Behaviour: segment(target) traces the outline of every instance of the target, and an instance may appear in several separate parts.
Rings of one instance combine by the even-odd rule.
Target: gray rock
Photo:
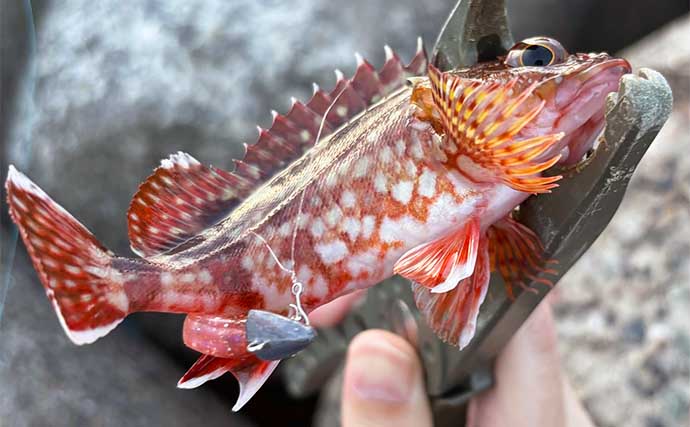
[[[107,337],[90,346],[78,347],[72,344],[63,332],[41,286],[37,281],[28,260],[22,254],[17,258],[13,272],[13,281],[9,293],[0,331],[0,418],[2,426],[69,426],[88,425],[111,426],[148,426],[152,425],[179,426],[199,425],[220,426],[250,426],[241,416],[232,413],[229,405],[207,389],[185,390],[176,389],[176,382],[186,368],[176,364],[163,352],[125,325]]]

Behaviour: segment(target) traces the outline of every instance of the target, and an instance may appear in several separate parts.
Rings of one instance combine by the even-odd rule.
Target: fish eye
[[[515,45],[509,52],[505,59],[505,64],[511,67],[521,67],[525,66],[534,67],[539,67],[553,65],[564,61],[567,56],[567,52],[559,42],[553,39],[545,37],[536,37],[523,40]]]

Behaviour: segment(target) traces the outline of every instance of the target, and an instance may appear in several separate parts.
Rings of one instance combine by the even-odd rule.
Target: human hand
[[[495,367],[496,386],[475,398],[468,405],[467,427],[529,426],[538,427],[542,426],[589,427],[593,425],[563,373],[557,347],[557,338],[551,308],[547,299],[534,312],[508,344],[497,360]],[[380,330],[368,330],[357,335],[351,343],[348,351],[343,383],[342,418],[343,427],[389,426],[402,427],[410,426],[423,427],[432,425],[431,412],[424,385],[422,366],[412,345],[399,336]],[[353,300],[341,302],[332,312],[343,312]]]

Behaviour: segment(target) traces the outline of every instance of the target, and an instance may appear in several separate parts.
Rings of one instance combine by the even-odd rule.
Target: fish
[[[518,43],[503,57],[466,68],[442,72],[430,64],[420,38],[415,56],[407,65],[387,46],[385,64],[378,70],[358,54],[356,73],[349,79],[336,70],[336,86],[329,92],[316,86],[308,102],[294,100],[287,114],[274,113],[272,127],[260,130],[257,143],[245,146],[245,156],[230,171],[202,164],[187,153],[177,152],[164,160],[138,188],[127,213],[129,242],[137,258],[119,257],[98,242],[91,232],[12,165],[6,183],[9,211],[65,333],[76,345],[89,344],[111,332],[129,313],[149,311],[184,314],[183,343],[202,354],[177,384],[191,389],[229,372],[237,378],[241,389],[233,410],[238,410],[258,391],[280,361],[260,359],[247,340],[247,315],[254,309],[294,318],[296,306],[307,313],[341,296],[370,287],[397,273],[410,280],[418,310],[441,339],[461,349],[471,341],[492,272],[502,277],[509,297],[530,278],[552,271],[538,236],[512,215],[526,198],[555,191],[562,176],[556,172],[578,164],[599,138],[603,128],[606,95],[617,90],[621,76],[632,71],[628,61],[601,53],[568,53],[556,39],[535,36]]]

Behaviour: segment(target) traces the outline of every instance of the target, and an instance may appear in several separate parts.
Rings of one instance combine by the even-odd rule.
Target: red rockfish
[[[203,354],[179,382],[180,387],[191,388],[231,371],[242,385],[236,411],[257,391],[279,362],[259,360],[248,348],[245,327],[249,310],[258,309],[287,316],[295,299],[293,284],[301,285],[299,300],[306,313],[344,294],[372,286],[397,273],[411,280],[418,309],[443,340],[463,348],[473,336],[479,307],[485,297],[492,269],[503,275],[507,293],[545,268],[538,237],[511,217],[511,212],[530,195],[550,192],[561,176],[544,173],[554,165],[569,166],[581,160],[604,128],[605,95],[618,89],[619,78],[631,70],[627,61],[602,54],[568,54],[556,40],[540,37],[519,42],[504,58],[445,73],[428,64],[422,46],[408,66],[386,46],[386,60],[380,71],[357,55],[358,68],[350,80],[337,71],[337,86],[329,93],[316,87],[309,102],[294,101],[287,115],[275,114],[271,129],[259,129],[259,137],[231,172],[203,165],[185,152],[167,158],[139,188],[128,210],[129,238],[137,259],[118,257],[100,244],[89,231],[20,172],[10,166],[6,184],[10,213],[18,228],[40,279],[68,337],[77,344],[90,343],[112,331],[130,312],[153,311],[185,314],[184,343]]]

